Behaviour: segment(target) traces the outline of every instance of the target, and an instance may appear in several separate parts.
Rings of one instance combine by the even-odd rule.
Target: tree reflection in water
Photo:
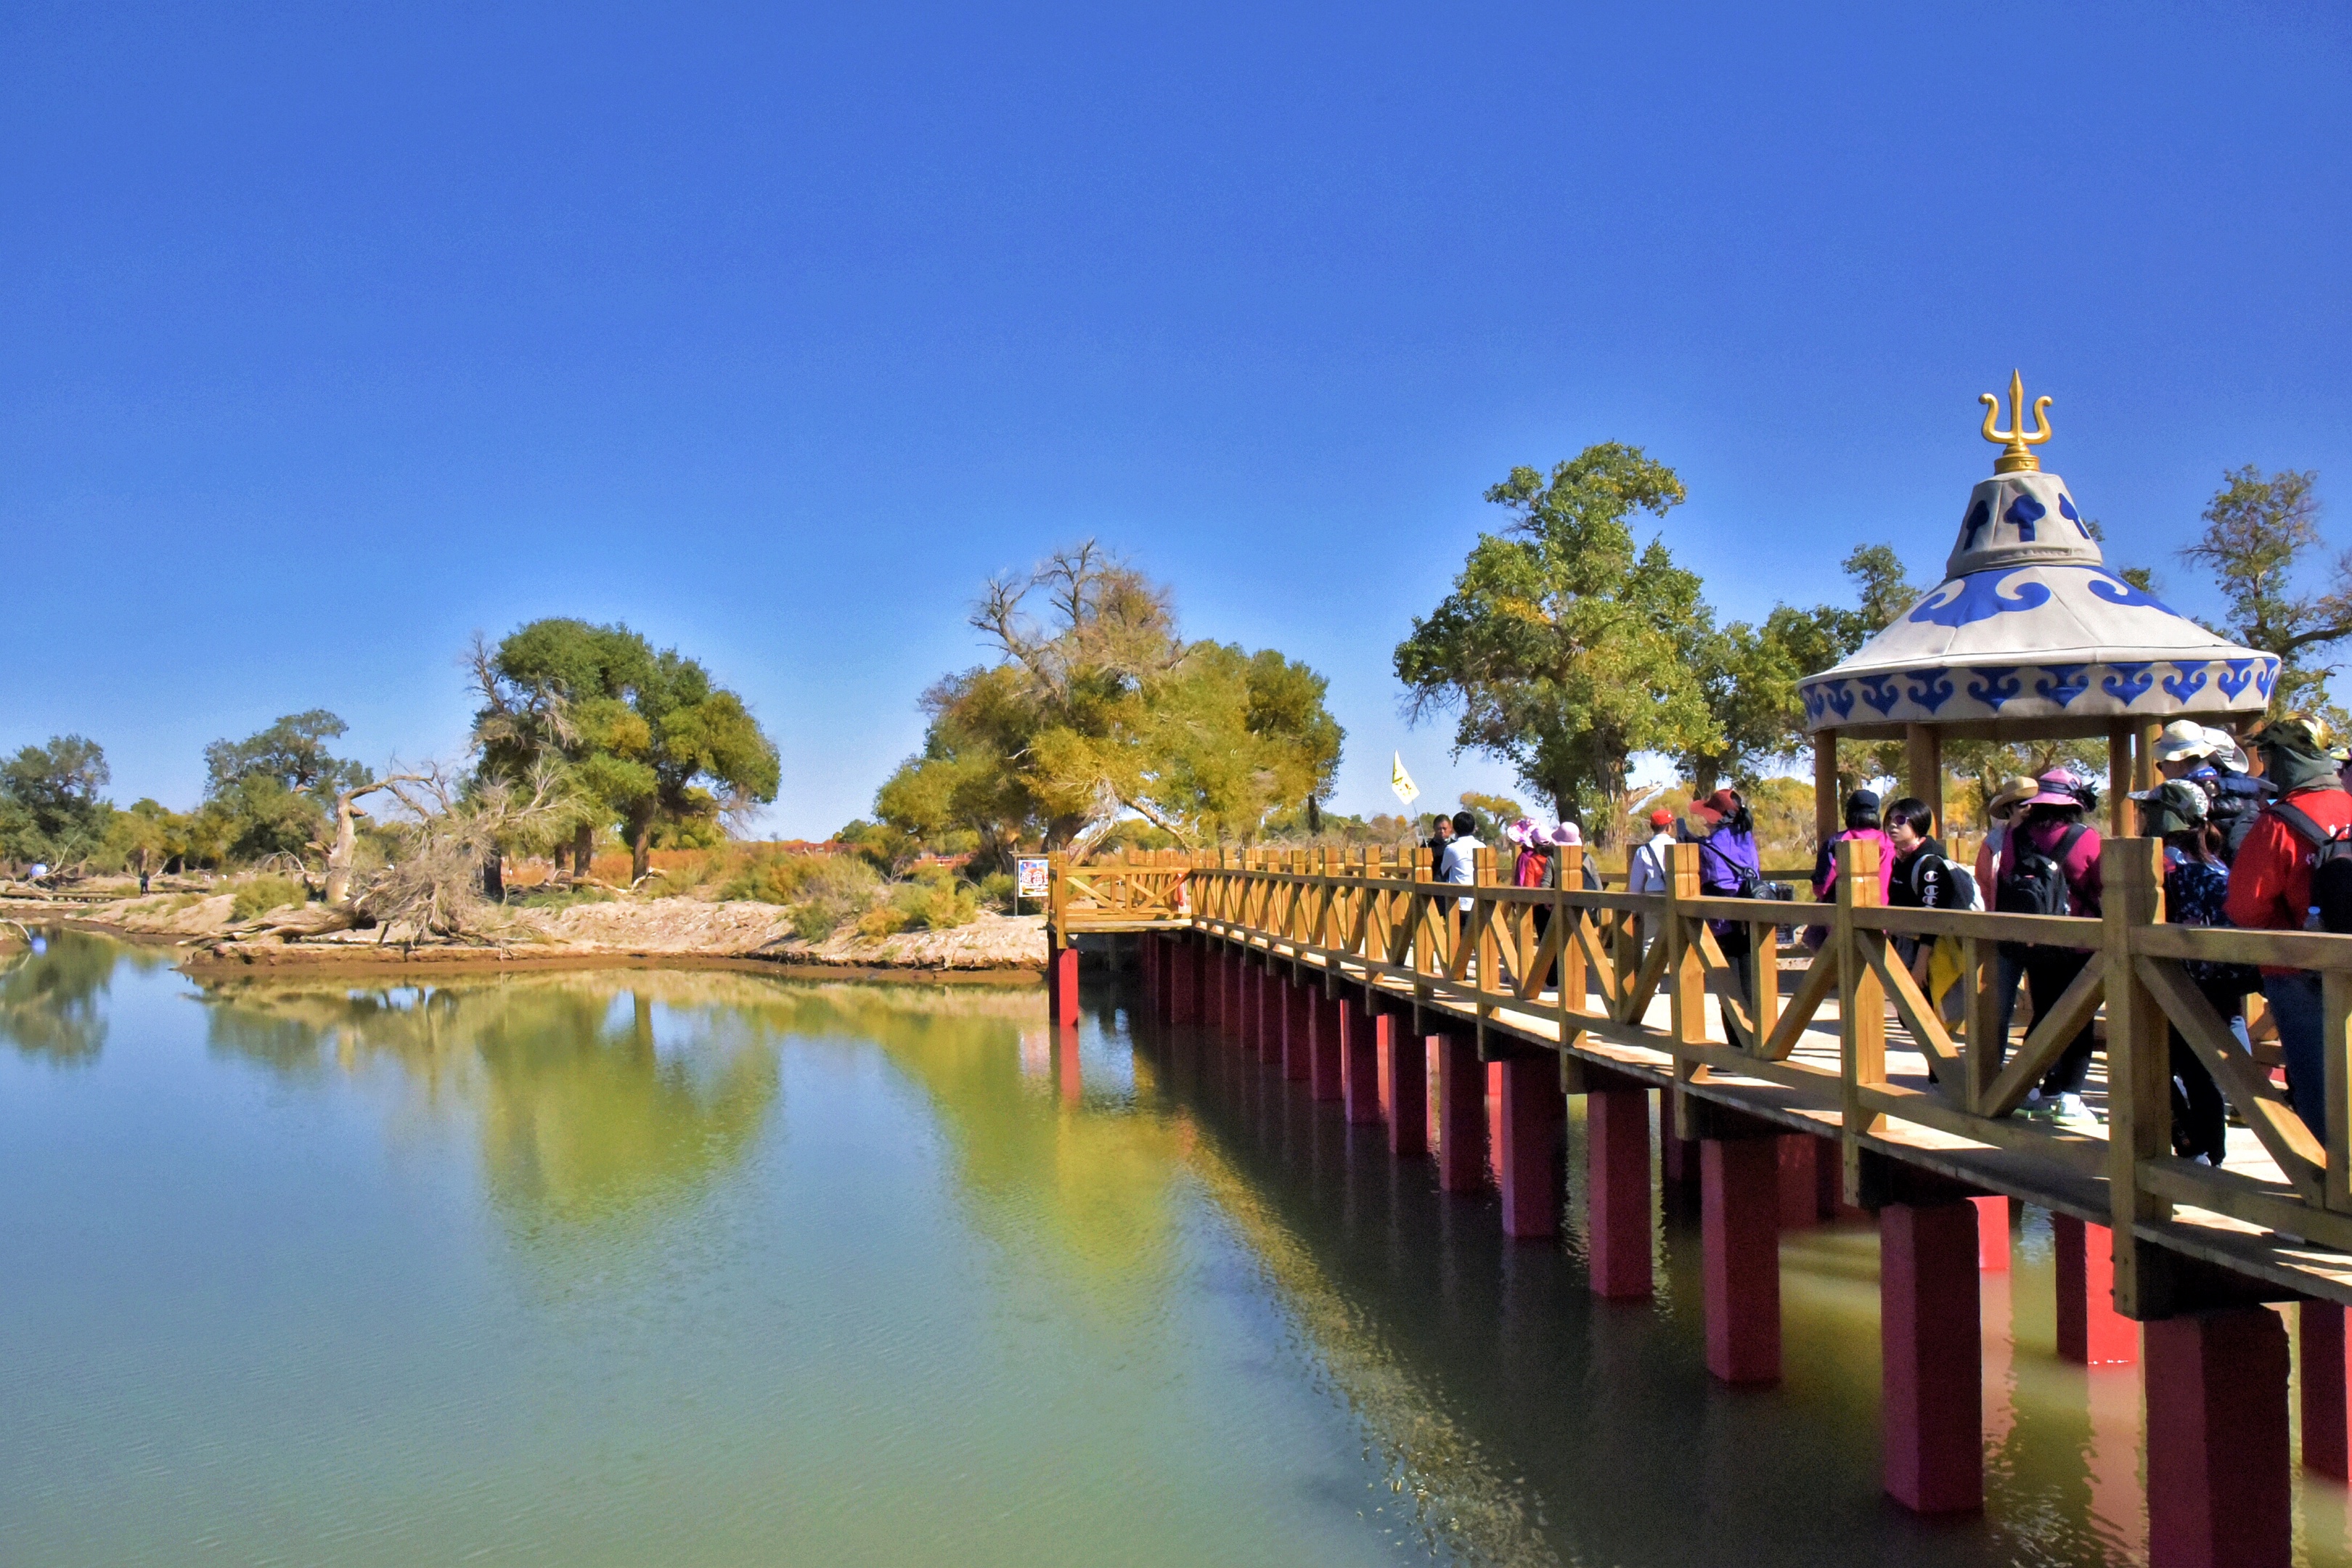
[[[63,1064],[89,1065],[97,1059],[108,1037],[108,1022],[102,1004],[118,961],[150,969],[169,962],[169,954],[125,946],[108,939],[61,930],[37,936],[35,943],[0,953],[0,1036],[21,1053]]]

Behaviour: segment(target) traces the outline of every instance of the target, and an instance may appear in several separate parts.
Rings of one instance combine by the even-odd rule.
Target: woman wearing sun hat
[[[2003,912],[2095,917],[2101,913],[2101,836],[2085,819],[2084,801],[2068,772],[2056,768],[2042,774],[2013,823],[1990,902]],[[2027,1114],[2052,1114],[2063,1123],[2087,1131],[2098,1125],[2081,1098],[2095,1041],[2088,1018],[2052,1066],[2024,1108]],[[2092,957],[2087,952],[2049,945],[2029,945],[2021,950],[2026,984],[2037,1019],[2047,1018]],[[2063,908],[2046,907],[2035,899],[2041,884],[2030,874],[2041,860],[2056,861],[2061,873]]]
[[[2210,822],[2208,796],[2193,781],[2182,777],[2129,795],[2138,805],[2140,834],[2161,838],[2166,845],[2165,917],[2168,923],[2210,927],[2230,925],[2226,911],[2230,870],[2220,856],[2221,836]],[[2170,1036],[2170,1071],[2176,1084],[2173,1142],[2177,1154],[2219,1166],[2226,1154],[2226,1103],[2210,1074],[2175,1026]],[[2259,984],[2259,975],[2245,965],[2193,960],[2184,966],[2218,1016],[2230,1021],[2242,1040],[2243,996]]]
[[[2019,808],[2040,789],[2036,779],[2026,775],[2015,775],[2004,780],[1986,805],[1988,829],[1979,848],[1975,867],[1976,884],[1989,910],[1992,905],[2000,859]],[[2016,995],[2024,973],[2021,944],[1999,943],[1996,959],[1996,1002],[1999,1028],[1994,1043],[1996,1064],[2005,1057]]]
[[[1692,805],[1687,818],[1690,840],[1699,847],[1699,886],[1702,896],[1715,898],[1755,898],[1762,883],[1760,861],[1751,813],[1737,792],[1726,787]],[[1730,964],[1743,1001],[1751,1001],[1749,967],[1743,962],[1752,948],[1752,930],[1744,922],[1709,921],[1719,948]]]

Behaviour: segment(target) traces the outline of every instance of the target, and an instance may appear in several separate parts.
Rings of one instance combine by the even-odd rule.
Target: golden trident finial
[[[1979,399],[1988,408],[1980,433],[1987,441],[2006,444],[1995,465],[1995,473],[2039,470],[2038,459],[2028,447],[2047,442],[2053,434],[2045,414],[2053,400],[2048,395],[2035,399],[2032,413],[2040,428],[2029,433],[2024,425],[2021,374],[2013,370],[2009,396],[2011,428],[2005,431],[1997,427],[2000,404],[1994,394],[1982,394]]]

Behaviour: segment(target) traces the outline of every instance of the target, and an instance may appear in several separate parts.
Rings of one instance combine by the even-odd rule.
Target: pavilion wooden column
[[[2108,837],[2118,838],[2130,837],[2134,828],[2133,815],[2127,796],[2132,788],[2135,726],[2126,721],[2116,721],[2109,724],[2110,766],[2108,786]]]
[[[1836,731],[1825,729],[1814,732],[1814,782],[1817,843],[1826,844],[1833,838],[1842,826],[1841,803],[1838,798]]]
[[[1942,803],[1942,772],[1940,731],[1934,726],[1916,723],[1906,725],[1906,770],[1909,793],[1927,804],[1933,816],[1935,833],[1943,834],[1947,831]]]

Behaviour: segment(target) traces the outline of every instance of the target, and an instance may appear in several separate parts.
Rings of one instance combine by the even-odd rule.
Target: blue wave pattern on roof
[[[2021,583],[2014,598],[2001,596],[2000,588],[2022,568],[2009,568],[1971,574],[1941,585],[1906,617],[1912,624],[1933,624],[1956,628],[2000,615],[2036,608],[2049,601],[2051,590],[2038,582]]]

